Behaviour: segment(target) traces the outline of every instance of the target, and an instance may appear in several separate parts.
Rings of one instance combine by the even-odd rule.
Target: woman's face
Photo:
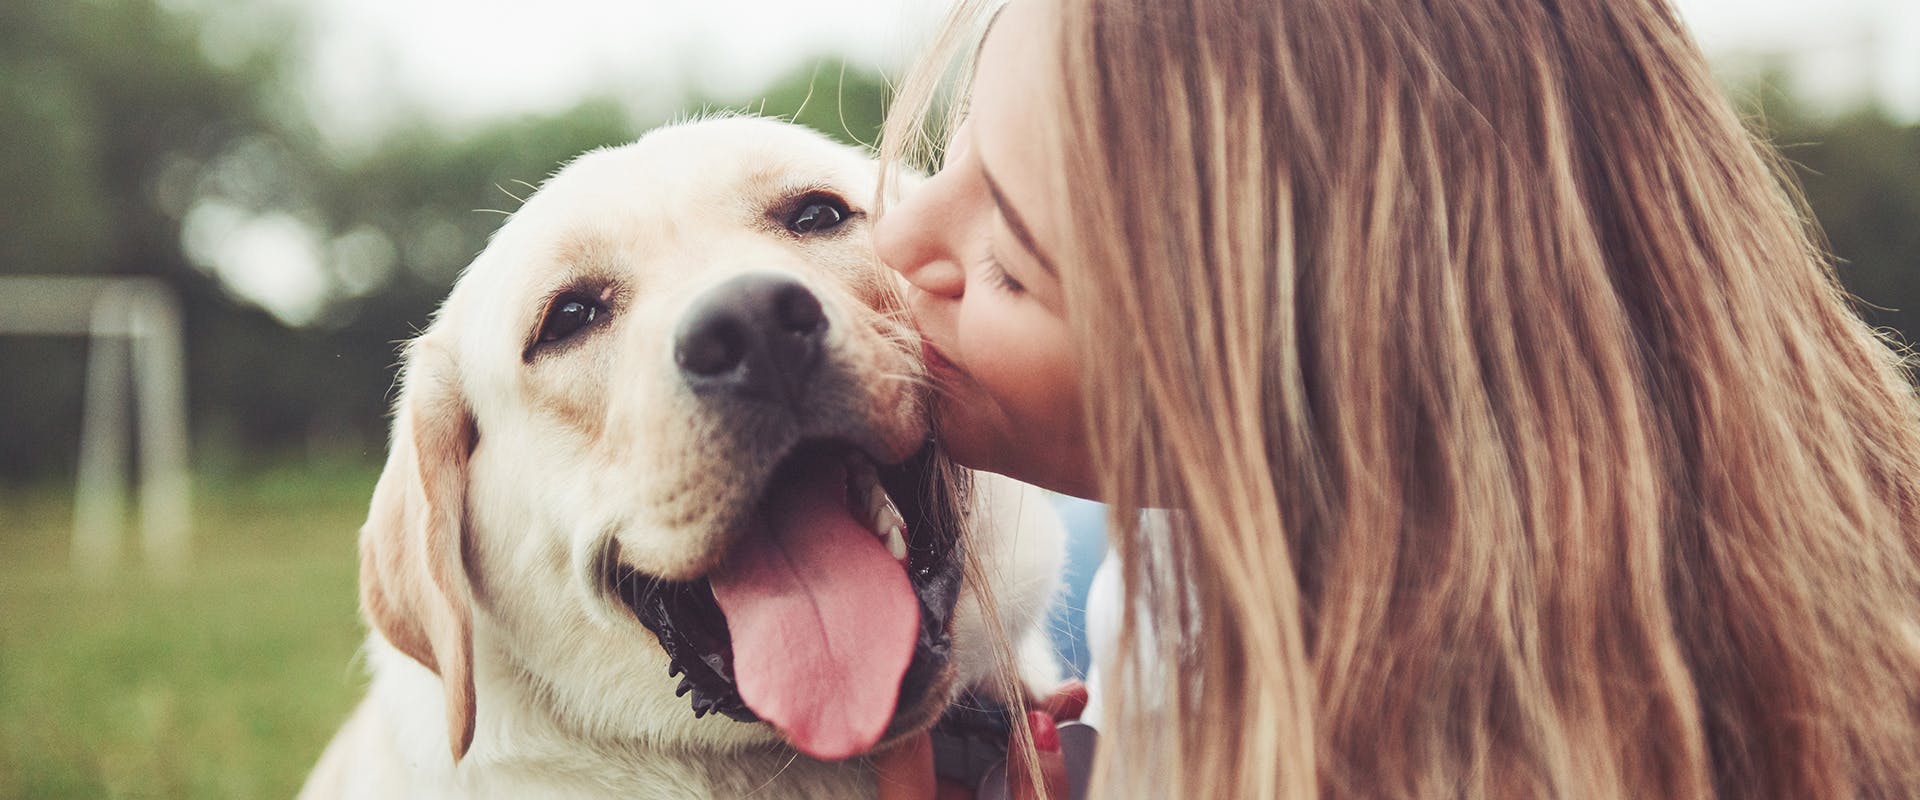
[[[1082,426],[1078,376],[1053,252],[1059,231],[1047,213],[1046,163],[1030,129],[1041,109],[1031,87],[1032,76],[1043,73],[1053,43],[1045,3],[1022,0],[1010,4],[996,21],[980,52],[968,118],[956,130],[943,168],[883,216],[875,233],[879,257],[909,282],[908,301],[927,343],[927,358],[936,383],[936,427],[945,447],[958,462],[1070,494],[1090,497],[1093,487]]]

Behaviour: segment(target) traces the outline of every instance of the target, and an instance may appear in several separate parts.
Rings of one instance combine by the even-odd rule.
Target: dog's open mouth
[[[609,581],[640,622],[657,636],[698,716],[716,712],[739,721],[768,721],[803,753],[834,761],[863,753],[880,741],[898,716],[918,707],[946,671],[950,653],[949,619],[962,581],[958,549],[959,505],[943,459],[931,444],[899,466],[877,466],[856,448],[836,440],[800,444],[773,470],[750,526],[737,539],[722,565],[700,580],[675,583],[655,581],[612,558]]]

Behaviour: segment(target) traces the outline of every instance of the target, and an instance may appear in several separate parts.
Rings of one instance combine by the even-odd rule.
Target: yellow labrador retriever
[[[791,125],[755,118],[721,118],[663,128],[630,145],[586,154],[551,178],[497,233],[405,355],[391,450],[361,536],[363,610],[369,622],[370,692],[320,760],[303,798],[573,797],[865,797],[877,791],[865,754],[931,725],[963,688],[988,679],[998,662],[991,637],[1022,642],[1022,674],[1032,685],[1051,680],[1035,634],[1063,554],[1061,528],[1036,490],[988,475],[959,475],[928,444],[927,381],[891,275],[873,260],[866,226],[876,167],[863,154]],[[1004,630],[993,634],[966,575],[990,581]]]

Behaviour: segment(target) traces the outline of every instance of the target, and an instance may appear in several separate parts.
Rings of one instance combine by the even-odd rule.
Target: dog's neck
[[[437,675],[378,641],[369,645],[369,659],[380,661],[370,700],[381,703],[403,761],[428,785],[462,785],[491,797],[597,797],[650,798],[751,797],[759,798],[862,797],[874,794],[874,770],[862,759],[833,764],[808,759],[787,748],[769,745],[713,745],[620,739],[562,727],[547,689],[502,653],[482,645],[476,655],[477,718],[474,744],[456,768],[451,760]]]

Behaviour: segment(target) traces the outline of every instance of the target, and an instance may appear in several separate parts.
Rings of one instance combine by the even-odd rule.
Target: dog
[[[555,174],[507,220],[462,275],[426,330],[405,346],[390,451],[361,534],[361,609],[369,623],[367,695],[322,755],[302,798],[867,797],[877,792],[869,754],[926,729],[970,686],[992,690],[1010,659],[1027,691],[1045,690],[1055,678],[1039,627],[1064,555],[1064,533],[1039,489],[950,466],[930,442],[929,383],[896,277],[874,259],[868,233],[878,166],[863,152],[777,120],[726,116],[661,127],[629,145],[586,153]],[[1000,612],[983,612],[983,588]]]

